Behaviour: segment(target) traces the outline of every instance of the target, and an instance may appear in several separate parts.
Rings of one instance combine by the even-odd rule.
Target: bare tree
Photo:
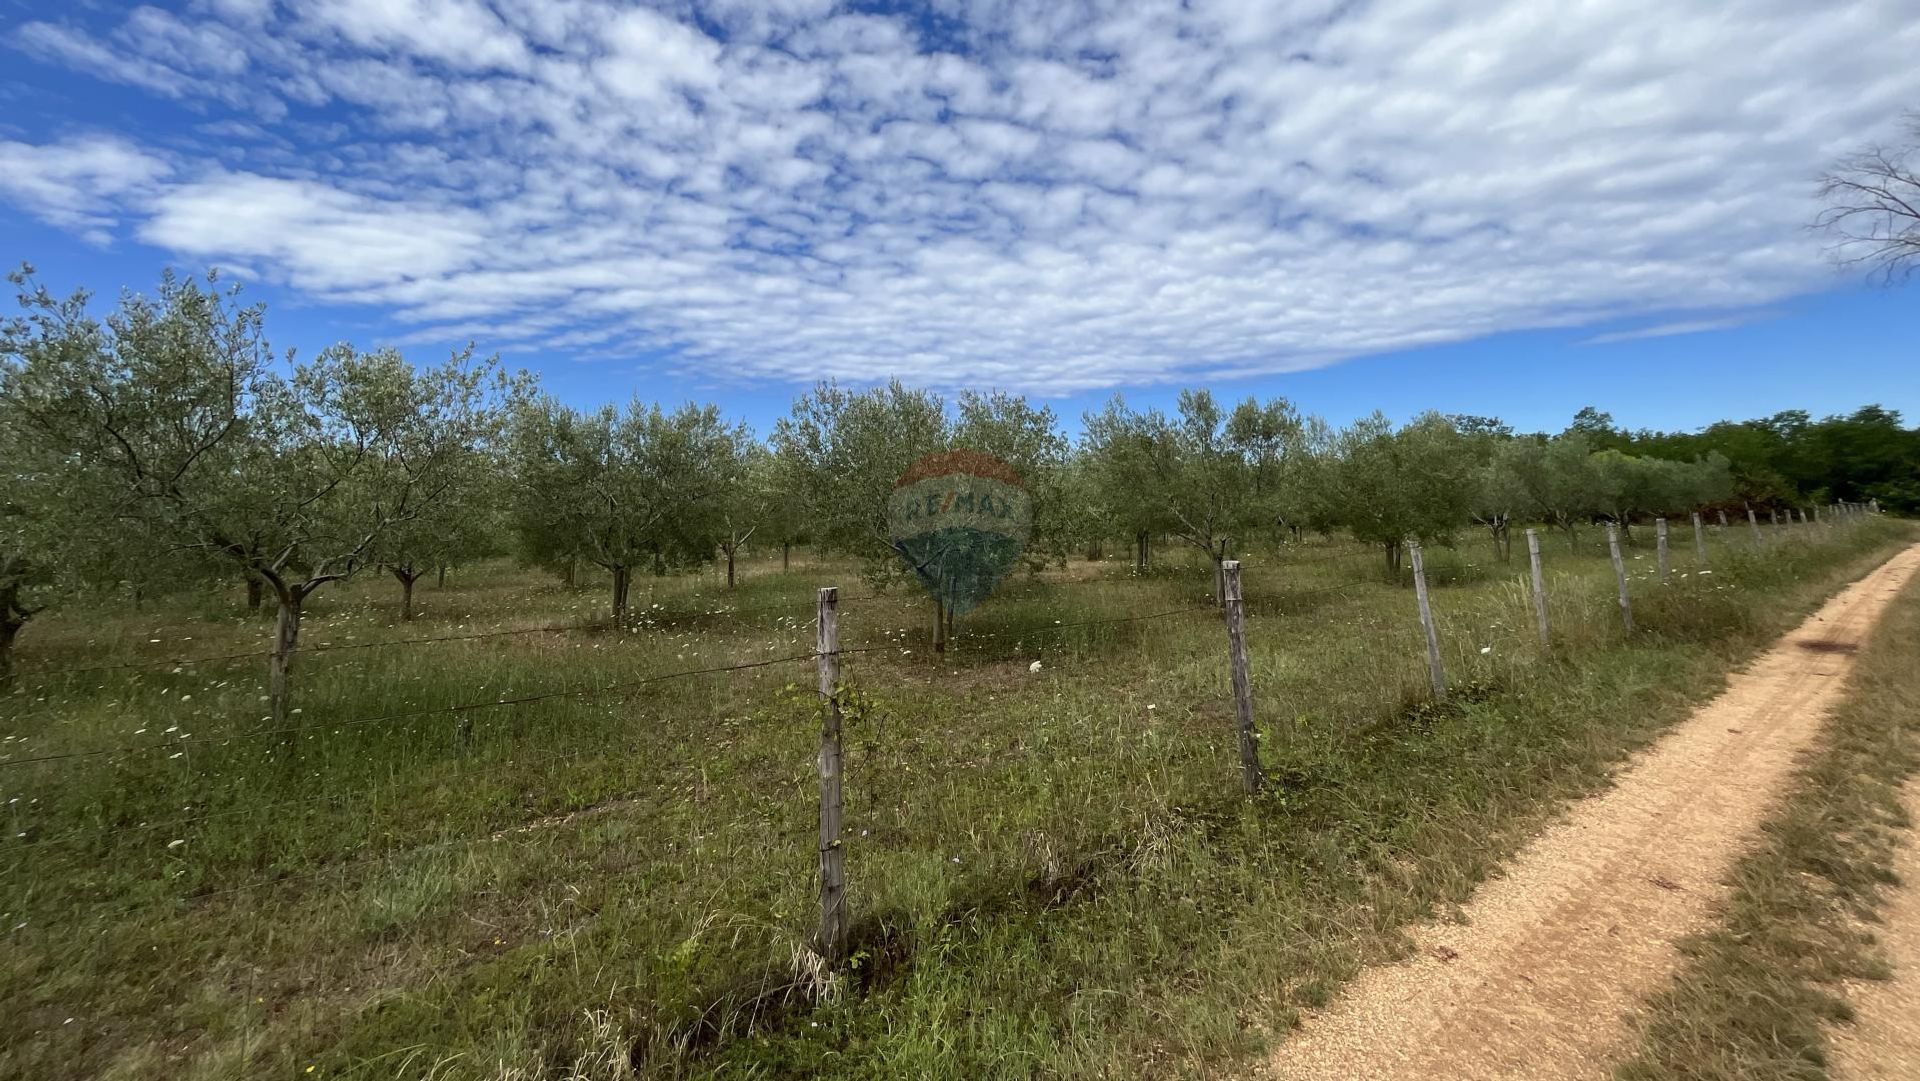
[[[1822,176],[1819,194],[1825,206],[1814,218],[1814,227],[1833,238],[1828,252],[1841,266],[1864,267],[1872,278],[1890,284],[1907,279],[1920,265],[1920,149],[1920,112],[1910,112],[1904,117],[1905,139],[1899,146],[1874,145],[1840,159]]]

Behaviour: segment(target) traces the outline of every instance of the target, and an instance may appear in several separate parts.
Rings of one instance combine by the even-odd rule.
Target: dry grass
[[[52,616],[23,639],[23,679],[1,705],[6,759],[143,744],[157,750],[0,768],[14,836],[0,852],[7,949],[0,960],[0,1076],[473,1078],[620,1074],[607,1048],[624,1046],[644,1073],[664,1075],[1009,1076],[1196,1072],[1251,1052],[1365,961],[1397,949],[1396,928],[1460,897],[1556,798],[1589,790],[1612,762],[1715,688],[1716,676],[1905,534],[1892,523],[1809,533],[1753,553],[1716,539],[1713,575],[1653,583],[1650,557],[1634,562],[1643,636],[1623,642],[1598,550],[1551,550],[1557,647],[1540,651],[1515,573],[1469,550],[1429,553],[1456,700],[1429,705],[1409,591],[1381,577],[1374,551],[1329,543],[1247,555],[1254,684],[1275,792],[1256,803],[1239,799],[1221,625],[1205,612],[1140,623],[1065,624],[1205,604],[1210,574],[1176,559],[1139,578],[1122,561],[1014,583],[963,625],[954,653],[930,653],[924,604],[849,587],[841,622],[847,645],[886,648],[848,658],[848,858],[859,951],[830,995],[802,949],[812,918],[815,701],[805,663],[472,712],[470,743],[454,717],[416,711],[800,653],[811,647],[812,588],[854,568],[813,562],[787,576],[760,562],[731,597],[712,576],[648,581],[641,625],[618,634],[590,625],[602,599],[503,568],[479,568],[421,596],[422,621],[396,625],[390,584],[370,579],[322,596],[304,640],[315,646],[559,624],[566,632],[314,654],[299,663],[297,739],[256,738],[263,673],[252,660],[39,678],[34,671],[258,648],[268,629],[222,596],[182,595],[141,614],[108,608]]]

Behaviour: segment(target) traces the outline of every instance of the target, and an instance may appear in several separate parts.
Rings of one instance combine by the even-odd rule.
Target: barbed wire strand
[[[428,716],[447,715],[533,703],[552,699],[615,693],[670,680],[762,668],[784,663],[817,659],[820,654],[810,652],[736,664],[678,671],[592,687],[555,690],[511,698],[402,711],[362,718],[258,729],[228,735],[183,739],[165,743],[130,745],[16,759],[0,759],[0,768],[126,753],[149,753],[197,745],[228,744],[234,741],[320,730],[333,730]],[[842,655],[880,651],[891,647],[856,647],[837,650]]]

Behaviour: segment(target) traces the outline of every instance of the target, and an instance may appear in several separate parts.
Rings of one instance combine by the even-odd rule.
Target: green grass
[[[1820,747],[1765,831],[1761,847],[1740,862],[1730,878],[1733,890],[1715,929],[1686,943],[1688,961],[1671,988],[1649,1003],[1638,1055],[1616,1073],[1624,1081],[1684,1080],[1817,1081],[1828,1077],[1825,1032],[1852,1017],[1840,980],[1884,978],[1888,971],[1869,931],[1893,878],[1892,855],[1911,826],[1898,800],[1902,783],[1920,767],[1920,675],[1912,661],[1920,652],[1920,587],[1907,586],[1861,653],[1845,700],[1826,727]]]
[[[1460,900],[1556,799],[1592,789],[1610,764],[1716,688],[1723,672],[1911,534],[1896,522],[1851,528],[1797,530],[1753,551],[1740,530],[1713,537],[1712,575],[1698,575],[1682,530],[1672,584],[1659,586],[1648,547],[1632,560],[1640,636],[1624,641],[1597,532],[1546,544],[1557,646],[1539,649],[1522,580],[1478,545],[1428,553],[1454,700],[1430,704],[1411,592],[1362,547],[1320,542],[1245,555],[1253,681],[1273,791],[1253,803],[1240,798],[1223,629],[1209,612],[1083,627],[1065,625],[1205,605],[1210,574],[1182,557],[1137,578],[1121,560],[1016,580],[962,625],[952,653],[929,651],[927,606],[906,594],[871,596],[847,565],[754,563],[731,597],[712,574],[637,582],[641,625],[622,633],[591,625],[604,599],[502,567],[477,568],[419,596],[420,621],[398,625],[394,585],[371,577],[320,595],[302,643],[330,645],[552,625],[564,632],[303,655],[296,672],[298,734],[262,737],[264,665],[253,659],[44,677],[54,669],[262,648],[268,622],[233,612],[234,597],[180,596],[143,614],[107,609],[51,615],[22,638],[21,679],[0,704],[0,754],[10,759],[140,745],[157,749],[0,767],[10,842],[1,847],[0,1077],[620,1077],[630,1056],[647,1076],[1082,1076],[1195,1074],[1254,1054],[1365,962],[1396,953],[1405,922]],[[850,972],[822,975],[806,962],[813,910],[816,701],[804,661],[450,716],[414,712],[807,652],[815,585],[847,585],[841,623],[848,656],[847,855],[857,951]]]

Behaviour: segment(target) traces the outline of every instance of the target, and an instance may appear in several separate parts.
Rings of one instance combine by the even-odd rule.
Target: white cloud
[[[45,221],[80,234],[90,243],[102,245],[109,243],[119,201],[131,195],[150,191],[170,171],[166,163],[117,138],[90,135],[43,146],[0,140],[0,194]]]
[[[282,271],[296,286],[318,292],[377,289],[421,278],[444,278],[471,267],[485,239],[478,214],[375,200],[317,183],[243,175],[215,175],[168,188],[154,199],[140,233],[141,240],[184,254],[216,260],[230,255],[250,258]]]
[[[1286,372],[1373,351],[1518,329],[1649,318],[1677,310],[1729,312],[1661,332],[1686,333],[1823,284],[1827,271],[1806,231],[1812,175],[1839,150],[1887,131],[1902,104],[1920,103],[1920,24],[1907,0],[1844,0],[1814,13],[1787,1],[1617,0],[1576,6],[1410,0],[1390,8],[1325,0],[941,1],[924,21],[835,10],[829,0],[661,8],[582,0],[301,0],[280,5],[213,0],[190,22],[142,9],[116,27],[32,23],[13,36],[18,50],[207,109],[201,136],[230,134],[216,161],[174,161],[117,141],[124,183],[82,169],[73,143],[5,144],[0,189],[27,210],[80,231],[130,221],[144,239],[191,259],[243,260],[317,298],[387,309],[409,340],[476,335],[591,354],[660,348],[733,379],[884,378],[1064,391],[1221,373]]]
[[[526,44],[486,5],[475,0],[304,0],[293,5],[305,21],[341,36],[346,42],[375,50],[430,59],[459,70],[480,71],[495,68],[520,71],[530,58]]]
[[[1771,317],[1775,313],[1763,311],[1723,317],[1667,322],[1629,330],[1601,334],[1582,341],[1580,345],[1598,345],[1732,329]]]

